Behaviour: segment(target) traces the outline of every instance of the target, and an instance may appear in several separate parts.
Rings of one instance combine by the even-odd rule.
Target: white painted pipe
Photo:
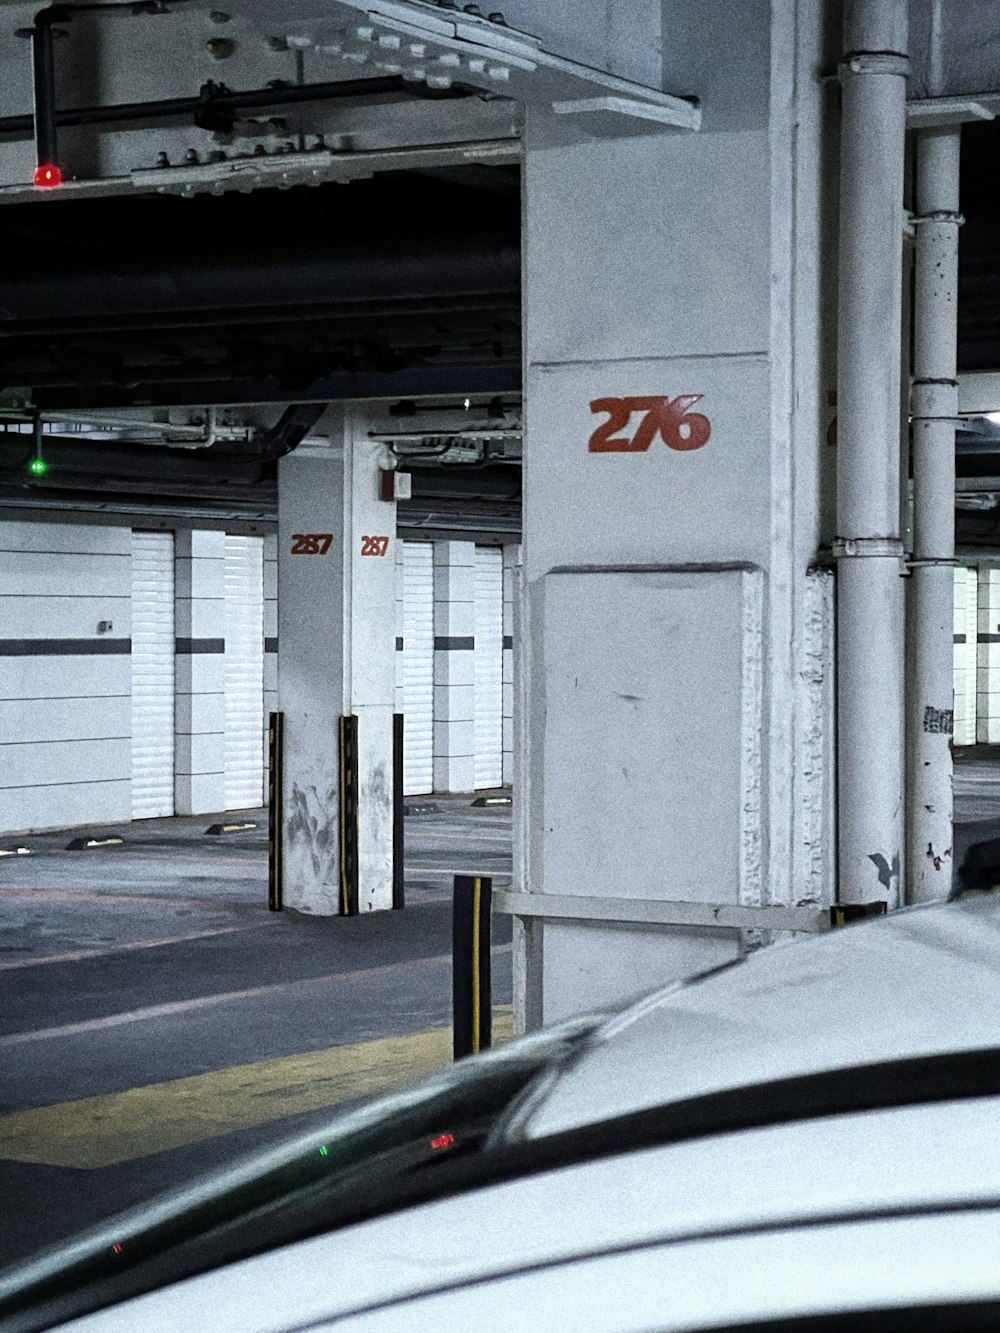
[[[841,902],[854,903],[883,899],[893,908],[902,900],[904,714],[903,704],[904,602],[900,506],[900,413],[901,287],[907,50],[907,0],[845,0],[844,57],[841,66],[842,99],[839,251],[837,560],[838,564],[838,895]]]
[[[913,383],[911,397],[914,522],[913,564],[910,585],[910,635],[908,698],[907,847],[907,901],[918,902],[947,898],[952,886],[953,780],[951,745],[953,733],[953,665],[955,430],[958,401],[956,349],[957,329],[960,127],[948,126],[922,130],[917,138],[916,165],[917,232],[914,283]]]

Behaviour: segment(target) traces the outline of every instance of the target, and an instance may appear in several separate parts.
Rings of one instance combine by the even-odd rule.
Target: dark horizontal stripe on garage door
[[[436,636],[434,640],[434,650],[439,651],[455,651],[474,650],[475,646],[474,636]]]
[[[223,654],[225,650],[225,641],[222,637],[218,639],[204,638],[185,638],[177,637],[175,643],[175,650],[177,654]]]
[[[0,657],[74,655],[129,655],[133,651],[131,638],[102,639],[0,639]]]

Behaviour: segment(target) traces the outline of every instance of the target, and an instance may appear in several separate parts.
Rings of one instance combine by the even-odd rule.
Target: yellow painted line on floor
[[[450,1026],[269,1060],[74,1101],[16,1112],[0,1117],[0,1160],[91,1170],[122,1163],[305,1112],[331,1107],[346,1100],[381,1093],[431,1074],[452,1060],[452,1034]],[[494,1042],[510,1040],[512,1019],[509,1005],[494,1010]]]

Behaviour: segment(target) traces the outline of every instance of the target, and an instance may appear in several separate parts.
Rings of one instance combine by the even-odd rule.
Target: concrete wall
[[[131,818],[131,747],[130,530],[126,528],[0,522],[0,831],[38,830],[92,822],[122,822]]]

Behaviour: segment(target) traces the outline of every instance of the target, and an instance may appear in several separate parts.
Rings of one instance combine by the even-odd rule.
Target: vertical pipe
[[[839,258],[837,539],[833,550],[838,562],[838,731],[839,901],[846,903],[886,900],[891,908],[901,902],[904,734],[903,702],[904,606],[900,520],[900,338],[907,31],[907,0],[844,0],[844,56],[840,71],[842,95]]]
[[[34,125],[37,167],[57,166],[57,139],[55,105],[54,38],[51,11],[43,11],[36,16],[32,31],[33,91]]]
[[[957,413],[957,323],[960,127],[946,126],[923,130],[917,140],[917,231],[914,284],[913,382],[911,399],[914,500],[914,548],[909,592],[911,633],[908,711],[907,901],[918,902],[947,898],[951,890],[953,801],[951,744],[954,727],[953,643],[955,538],[954,515],[955,468],[955,421]]]

